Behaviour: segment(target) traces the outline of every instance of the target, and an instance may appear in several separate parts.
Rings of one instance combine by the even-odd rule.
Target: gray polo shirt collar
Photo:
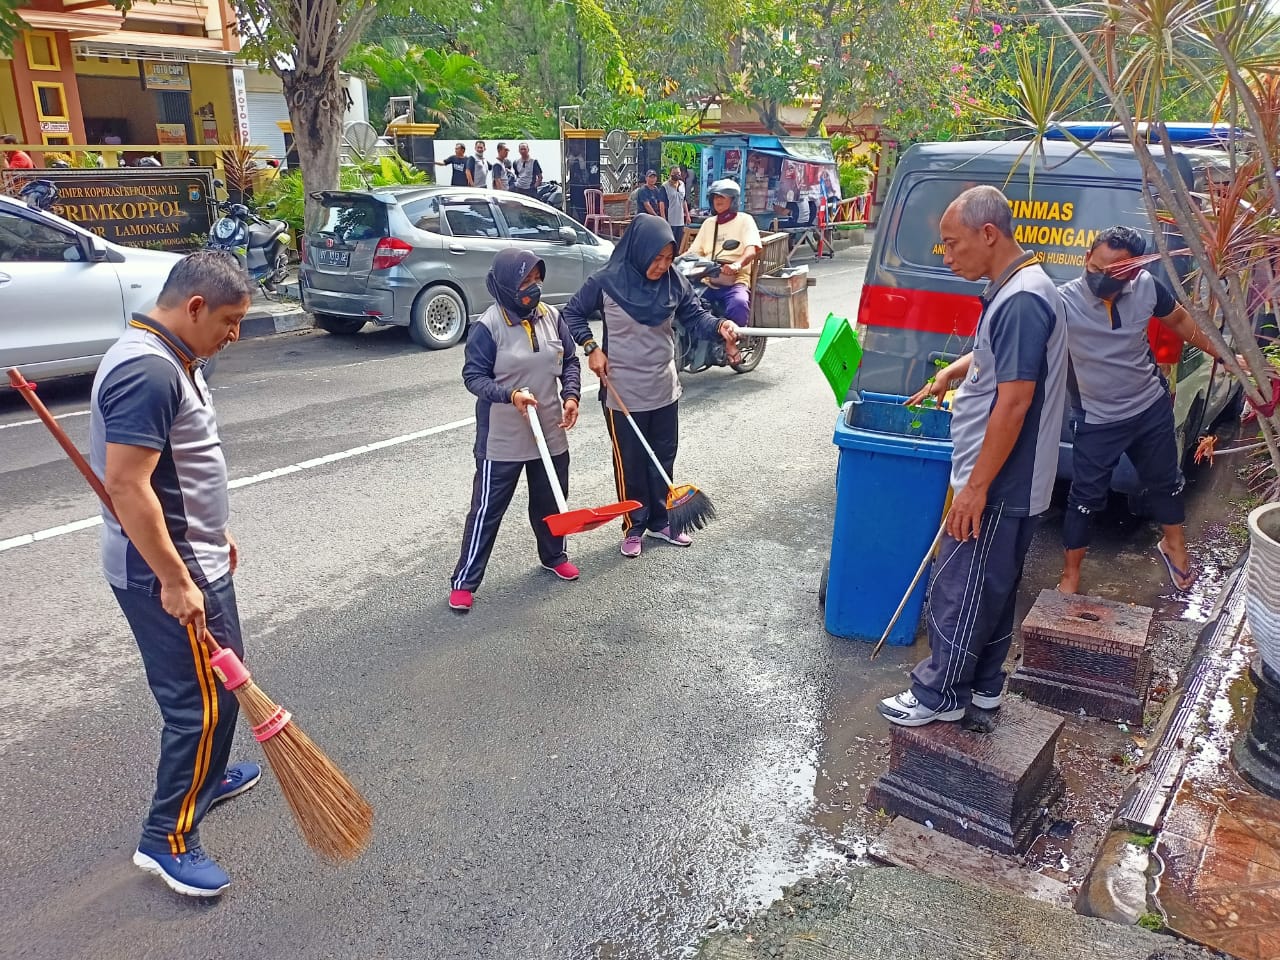
[[[991,304],[995,297],[1008,281],[1020,270],[1038,260],[1037,254],[1033,251],[1027,251],[1008,266],[999,276],[988,283],[980,296],[984,309]]]

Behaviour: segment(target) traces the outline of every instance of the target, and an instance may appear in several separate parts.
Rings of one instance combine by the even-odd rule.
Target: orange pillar
[[[12,70],[25,143],[45,143],[46,134],[51,138],[65,136],[72,144],[84,144],[86,137],[74,66],[74,58],[69,37],[64,31],[40,31],[30,34],[24,31],[14,44]],[[40,109],[39,95],[44,88],[46,100],[60,99],[59,119],[43,120],[51,113]],[[42,44],[31,45],[38,38],[48,40],[54,57],[33,62],[28,49],[45,49]],[[67,130],[50,130],[48,125],[64,123]]]

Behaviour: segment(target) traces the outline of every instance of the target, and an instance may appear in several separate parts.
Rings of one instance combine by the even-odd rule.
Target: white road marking
[[[393,437],[263,472],[255,475],[233,479],[228,484],[228,489],[237,489],[257,484],[269,480],[418,440],[470,426],[476,423],[474,416],[402,435]],[[17,548],[97,526],[102,522],[100,515],[0,541],[0,552]],[[582,383],[583,392],[598,385],[598,381],[587,380]]]
[[[42,421],[38,418],[0,424],[0,430],[17,427],[42,424]],[[55,420],[88,415],[90,411],[86,409],[61,414],[53,416]]]

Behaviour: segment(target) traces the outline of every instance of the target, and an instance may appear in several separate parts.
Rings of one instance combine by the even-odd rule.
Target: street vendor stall
[[[830,141],[819,138],[796,138],[767,135],[725,134],[663,137],[661,143],[690,145],[697,149],[699,163],[690,166],[693,179],[688,185],[688,197],[695,221],[704,217],[709,205],[706,189],[717,179],[728,178],[740,183],[743,193],[742,209],[754,216],[762,229],[768,229],[775,219],[784,220],[795,215],[797,204],[806,206],[798,212],[809,223],[815,222],[823,203],[834,205],[841,199],[836,163]]]

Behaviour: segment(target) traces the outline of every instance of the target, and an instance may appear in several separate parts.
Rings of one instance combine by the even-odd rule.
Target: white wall
[[[542,169],[544,181],[554,180],[563,182],[561,140],[526,140],[505,138],[501,140],[486,140],[486,157],[492,162],[497,159],[496,147],[498,142],[505,142],[510,149],[509,160],[514,161],[519,158],[518,144],[525,141],[529,144],[531,156],[538,161]],[[457,139],[444,140],[434,139],[434,155],[437,162],[453,154]],[[475,138],[462,140],[469,156],[473,152]],[[441,173],[448,173],[446,169],[437,168],[437,181]]]

